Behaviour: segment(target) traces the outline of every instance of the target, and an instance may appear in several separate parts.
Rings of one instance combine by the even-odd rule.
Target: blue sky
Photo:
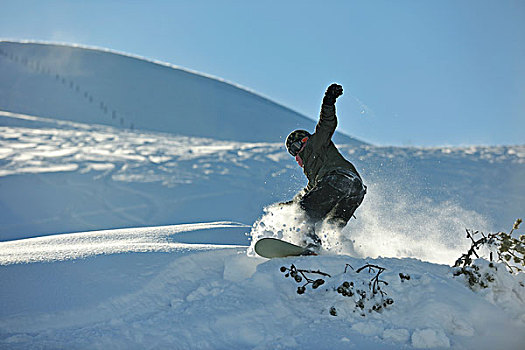
[[[103,47],[156,59],[216,76],[240,84],[312,118],[317,118],[323,91],[333,81],[343,85],[345,93],[338,103],[339,129],[355,137],[379,145],[418,145],[422,146],[524,144],[525,138],[525,1],[494,0],[386,1],[135,1],[47,1],[1,0],[0,5],[0,35],[6,39],[30,39],[74,43]]]

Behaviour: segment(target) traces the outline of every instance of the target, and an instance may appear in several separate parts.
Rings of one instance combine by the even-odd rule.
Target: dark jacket
[[[345,159],[340,153],[334,144],[331,139],[337,126],[337,121],[335,107],[334,105],[327,105],[323,104],[321,108],[320,118],[315,130],[315,133],[310,136],[303,150],[299,153],[304,165],[303,169],[308,181],[306,191],[312,190],[320,179],[325,175],[337,169],[343,169],[351,171],[360,177],[354,165]]]

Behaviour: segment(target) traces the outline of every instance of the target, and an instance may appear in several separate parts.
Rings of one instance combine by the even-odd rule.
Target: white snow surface
[[[339,145],[342,152],[355,163],[368,186],[368,193],[356,216],[341,233],[321,225],[323,249],[319,256],[266,260],[254,255],[252,244],[259,238],[267,235],[300,243],[302,218],[296,207],[281,207],[274,203],[290,199],[306,182],[297,166],[279,143],[222,138],[214,139],[205,134],[164,132],[141,128],[149,118],[137,115],[133,129],[94,120],[99,117],[75,102],[58,112],[52,104],[68,92],[42,92],[49,83],[34,76],[43,73],[33,62],[41,60],[43,50],[10,44],[26,56],[26,72],[16,72],[14,58],[0,55],[0,70],[23,89],[1,83],[0,101],[10,101],[27,110],[0,110],[0,349],[295,349],[522,349],[525,342],[525,274],[510,275],[504,266],[477,259],[481,273],[491,275],[494,281],[485,289],[471,289],[462,276],[454,277],[451,264],[471,246],[464,233],[465,227],[487,231],[507,230],[525,211],[525,145],[424,148],[377,147],[355,143]],[[324,272],[331,277],[305,273],[315,279],[322,277],[325,283],[315,290],[310,283],[302,296],[296,293],[298,284],[279,270],[283,266],[290,269],[292,264],[299,269]],[[362,309],[356,306],[357,296],[345,297],[335,291],[346,280],[368,295]],[[382,292],[371,298],[370,283],[379,270],[357,269],[368,264],[384,267],[379,284]],[[92,60],[99,56],[129,62],[130,57],[91,50]],[[52,45],[44,50],[53,58],[64,50]],[[374,312],[372,306],[389,298],[394,302]],[[132,66],[140,71],[141,60],[134,58]],[[88,78],[94,90],[104,85]],[[83,63],[70,59],[66,68]],[[107,94],[111,98],[125,95],[116,91]],[[229,92],[247,94],[237,88]],[[19,97],[6,96],[6,90]]]
[[[120,247],[110,247],[112,254],[63,261],[62,251],[68,246],[68,239],[60,236],[48,241],[48,262],[15,264],[2,267],[0,342],[3,348],[79,348],[92,349],[123,348],[224,349],[324,348],[395,349],[419,348],[492,349],[502,347],[519,350],[524,340],[525,291],[523,274],[513,277],[500,265],[497,281],[489,296],[471,291],[461,279],[452,277],[452,269],[445,265],[426,263],[419,260],[386,258],[361,259],[343,255],[329,255],[269,260],[247,256],[246,248],[195,245],[156,247],[145,247],[147,252],[138,253],[119,241],[118,235],[128,236],[136,234],[132,228],[114,234],[106,232]],[[374,275],[366,270],[358,274],[350,269],[344,273],[346,263],[356,268],[367,263],[376,264],[387,269],[381,278],[389,284],[382,288],[395,302],[382,312],[361,312],[350,298],[341,296],[334,291],[343,281],[352,281],[365,287]],[[308,287],[304,296],[296,293],[297,284],[278,270],[292,264],[299,268],[318,269],[331,275],[323,286],[315,290]],[[84,245],[76,245],[77,256],[93,250],[102,234],[81,234]],[[149,237],[153,246],[159,237],[171,236],[170,230],[181,232],[192,227],[152,229]],[[17,242],[21,255],[38,248],[34,238]],[[400,272],[411,276],[410,280],[404,282],[397,276]],[[337,317],[330,314],[330,308],[337,309]],[[118,249],[127,253],[115,254]]]

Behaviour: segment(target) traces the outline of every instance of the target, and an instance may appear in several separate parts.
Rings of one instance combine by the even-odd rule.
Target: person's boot
[[[312,252],[313,254],[317,254],[319,251],[321,247],[322,242],[315,232],[315,226],[311,225],[305,233],[304,245],[308,251]],[[306,254],[304,255],[308,255],[310,254]]]

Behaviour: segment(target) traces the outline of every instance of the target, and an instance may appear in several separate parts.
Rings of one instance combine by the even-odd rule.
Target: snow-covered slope
[[[188,136],[209,137],[223,140],[276,142],[282,140],[292,130],[299,128],[313,129],[314,121],[254,93],[221,80],[162,63],[100,49],[93,49],[76,46],[0,41],[0,110],[82,122],[110,125],[124,128],[159,131]],[[363,144],[343,134],[336,134],[335,142],[349,144]],[[316,118],[318,111],[313,111],[312,118]]]
[[[412,259],[361,259],[338,255],[267,260],[246,255],[246,248],[204,244],[208,238],[197,233],[206,231],[209,238],[216,229],[237,230],[239,225],[231,223],[204,224],[97,232],[55,236],[0,243],[0,262],[18,264],[0,267],[0,347],[4,349],[62,348],[95,349],[334,349],[409,349],[413,348],[494,349],[520,349],[525,339],[525,274],[513,277],[500,265],[497,270],[484,265],[483,269],[494,276],[493,286],[474,293],[461,277],[453,277],[453,268]],[[353,289],[372,293],[369,284],[379,270],[358,269],[367,264],[373,264],[385,269],[380,277],[383,296],[365,296],[362,309],[355,303],[361,298],[340,295],[335,290],[346,281],[353,284]],[[330,277],[305,272],[309,278],[323,278],[324,284],[315,290],[309,285],[303,295],[296,294],[298,283],[280,273],[281,265],[289,269],[292,264],[298,268],[327,273]],[[376,311],[372,310],[378,303],[387,305]]]
[[[280,143],[243,143],[122,129],[0,112],[0,207],[0,240],[5,240],[57,233],[130,227],[227,220],[251,224],[263,214],[263,208],[272,203],[290,199],[306,182],[299,168]],[[358,166],[369,188],[367,198],[352,224],[353,236],[379,235],[370,242],[380,241],[391,247],[393,237],[403,236],[408,240],[419,242],[421,237],[432,237],[437,241],[444,241],[451,234],[461,237],[465,227],[487,230],[506,228],[525,211],[523,200],[525,193],[525,150],[523,146],[457,148],[451,149],[391,148],[341,146],[342,152]],[[447,244],[454,245],[456,240],[452,240]]]
[[[0,43],[0,100],[27,114],[0,111],[0,349],[298,349],[299,348],[411,349],[411,348],[522,349],[525,341],[525,274],[511,275],[500,265],[477,261],[482,276],[490,276],[489,288],[470,288],[462,276],[455,276],[450,265],[471,246],[463,229],[507,230],[525,211],[525,145],[463,148],[411,148],[373,147],[356,143],[339,146],[342,152],[356,164],[368,187],[366,199],[353,220],[341,233],[323,227],[323,247],[321,256],[267,260],[254,256],[251,240],[263,236],[283,237],[291,241],[300,239],[301,215],[292,207],[282,208],[271,204],[291,198],[307,182],[281,142],[244,139],[244,114],[230,114],[229,134],[207,135],[208,116],[186,124],[187,129],[172,129],[175,125],[160,119],[157,107],[143,103],[155,100],[158,91],[127,84],[141,77],[118,76],[119,81],[103,80],[116,72],[148,73],[161,81],[164,108],[172,96],[165,90],[183,76],[211,93],[193,104],[214,110],[229,110],[232,101],[244,100],[257,113],[267,108],[285,113],[294,113],[230,84],[114,53],[45,45]],[[298,284],[280,272],[281,267],[319,271],[331,276],[305,272],[310,278],[323,278],[325,282],[319,289],[308,283],[305,294],[296,294]],[[296,126],[285,124],[305,121],[281,114],[275,136]],[[354,294],[350,297],[337,292],[344,281],[351,281]],[[107,98],[102,105],[88,102],[99,91]],[[372,281],[380,270],[379,284],[383,293],[374,294]],[[71,53],[68,59],[60,61],[42,54]],[[68,76],[50,74],[50,68],[67,68]],[[150,114],[133,114],[138,109],[151,113],[153,124],[159,122],[157,131],[149,125]],[[273,140],[273,130],[264,130],[265,139]],[[358,268],[371,263],[385,269]],[[6,54],[7,47],[25,55]],[[181,104],[181,111],[191,111],[187,103]]]

